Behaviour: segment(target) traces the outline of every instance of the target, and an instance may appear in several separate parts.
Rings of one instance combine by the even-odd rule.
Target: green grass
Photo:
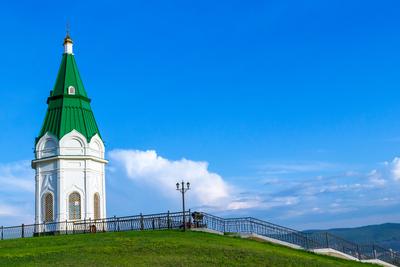
[[[348,266],[370,266],[361,263],[333,258],[295,250],[280,246],[256,241],[197,232],[161,231],[145,231],[143,232],[129,232],[43,237],[0,241],[0,266],[7,266],[150,266],[280,266],[325,266],[329,267]]]

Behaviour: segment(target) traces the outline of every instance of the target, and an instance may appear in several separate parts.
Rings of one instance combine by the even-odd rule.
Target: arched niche
[[[85,149],[87,146],[87,144],[84,136],[75,130],[73,130],[73,131],[64,136],[60,141],[60,147],[62,156],[63,155],[84,155],[85,153]]]
[[[46,133],[38,142],[36,146],[36,152],[37,158],[44,158],[53,156],[57,155],[58,149],[58,142],[57,138],[48,133]]]
[[[91,138],[89,145],[89,149],[88,154],[99,158],[104,158],[104,145],[102,141],[98,136],[97,133],[95,136]]]

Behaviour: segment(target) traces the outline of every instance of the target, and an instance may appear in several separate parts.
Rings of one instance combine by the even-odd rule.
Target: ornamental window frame
[[[95,220],[101,219],[101,212],[100,205],[101,207],[100,200],[100,194],[96,192],[94,195],[93,200],[93,206],[94,210],[93,211],[93,215]]]
[[[68,94],[71,95],[75,95],[76,94],[76,90],[74,86],[69,86],[68,89]]]
[[[76,191],[73,192],[68,195],[68,216],[69,220],[73,221],[76,220],[80,220],[82,217],[82,198],[80,193]]]
[[[49,223],[54,222],[54,196],[51,192],[47,192],[43,195],[42,200],[43,198],[43,219],[44,223]]]

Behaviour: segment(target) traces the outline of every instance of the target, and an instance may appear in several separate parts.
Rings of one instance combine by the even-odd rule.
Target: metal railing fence
[[[221,232],[228,233],[255,234],[281,241],[300,247],[306,250],[325,249],[327,248],[336,250],[360,260],[367,260],[378,259],[400,267],[400,254],[393,251],[374,244],[368,245],[361,245],[351,242],[327,232],[320,232],[310,234],[274,224],[250,217],[244,218],[237,218],[225,219],[207,213],[203,213],[203,218],[201,222],[203,227]]]
[[[117,216],[102,219],[92,220],[93,219],[83,220],[65,221],[45,223],[35,224],[6,227],[0,227],[0,240],[34,237],[36,236],[57,235],[63,235],[85,233],[108,232],[113,232],[139,230],[178,229],[183,227],[183,212],[169,212],[157,214],[128,216],[124,217],[115,217]],[[192,220],[190,216],[190,211],[186,211],[186,224],[190,225]]]
[[[171,212],[156,214],[145,215],[141,214],[132,216],[120,217],[112,217],[95,220],[81,220],[56,222],[15,226],[9,227],[0,227],[0,240],[51,235],[62,235],[104,232],[136,231],[147,230],[181,229],[185,223],[188,228],[205,228],[223,233],[250,234],[255,234],[288,243],[307,250],[324,249],[329,248],[344,253],[360,260],[378,259],[400,267],[400,255],[399,253],[374,244],[366,245],[361,245],[351,242],[339,237],[326,232],[310,233],[306,233],[271,223],[250,217],[240,218],[230,218],[226,219],[206,213],[202,213],[196,212],[191,214],[190,210],[185,212],[185,216],[183,216],[183,212]]]

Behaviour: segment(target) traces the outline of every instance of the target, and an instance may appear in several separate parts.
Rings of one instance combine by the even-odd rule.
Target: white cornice
[[[93,161],[105,164],[108,164],[108,160],[107,160],[92,156],[80,156],[66,155],[64,155],[59,156],[54,156],[45,158],[37,159],[32,161],[32,168],[35,168],[35,165],[38,163],[53,161],[58,160],[93,160]]]

